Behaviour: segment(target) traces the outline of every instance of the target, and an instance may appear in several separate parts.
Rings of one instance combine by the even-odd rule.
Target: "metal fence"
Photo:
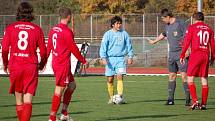
[[[152,45],[148,44],[148,40],[156,37],[162,32],[164,27],[164,23],[160,19],[159,14],[126,14],[121,16],[123,20],[123,26],[130,35],[133,44],[135,55],[135,62],[133,66],[143,67],[162,66],[166,66],[167,58],[167,41],[163,41],[156,45]],[[72,16],[71,24],[69,25],[73,31],[75,35],[75,41],[78,43],[89,42],[91,46],[90,47],[87,55],[87,59],[95,59],[100,58],[98,54],[101,40],[104,32],[110,29],[110,19],[116,15],[93,14],[76,14]],[[57,15],[37,15],[33,22],[40,25],[44,32],[45,37],[47,37],[50,29],[52,27],[60,21]],[[15,15],[0,15],[0,37],[2,37],[4,28],[10,23],[15,21]],[[215,31],[215,16],[205,16],[205,22],[211,26]],[[185,20],[187,24],[192,24],[192,18],[187,14],[178,14],[179,17]],[[98,65],[96,62],[93,64]]]

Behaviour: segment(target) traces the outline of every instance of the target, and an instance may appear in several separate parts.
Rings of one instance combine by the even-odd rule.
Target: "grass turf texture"
[[[184,105],[185,104],[182,83],[180,79],[177,80],[177,87],[175,96],[176,98],[174,106],[168,106],[164,105],[167,97],[167,76],[128,76],[124,78],[124,94],[127,104],[121,105],[111,105],[107,104],[108,98],[107,90],[106,85],[106,78],[103,76],[89,76],[85,77],[76,77],[77,87],[69,107],[69,112],[72,118],[76,121],[192,121],[215,121],[215,77],[210,77],[209,80],[209,97],[207,106],[208,110],[203,111],[199,110],[189,111],[187,109]],[[49,113],[51,105],[51,101],[54,90],[54,77],[39,77],[39,84],[37,93],[33,100],[33,111],[31,121],[48,121]],[[15,110],[15,97],[8,94],[9,84],[8,77],[0,77],[0,121],[17,121]],[[201,97],[201,90],[200,83],[199,79],[196,79],[198,97]],[[116,82],[115,87],[116,89]]]

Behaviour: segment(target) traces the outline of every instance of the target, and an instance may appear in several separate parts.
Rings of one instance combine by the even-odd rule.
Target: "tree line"
[[[41,14],[39,15],[48,14],[57,14],[59,8],[62,7],[70,7],[74,14],[131,14],[135,13],[136,14],[155,13],[159,13],[161,9],[166,8],[170,9],[171,10],[176,13],[192,13],[196,11],[197,11],[197,0],[0,0],[1,5],[0,8],[0,13],[1,15],[5,15],[16,14],[16,9],[19,3],[23,1],[29,1],[34,6],[35,14]],[[202,0],[203,2],[203,12],[206,14],[214,14],[215,12],[215,0]]]

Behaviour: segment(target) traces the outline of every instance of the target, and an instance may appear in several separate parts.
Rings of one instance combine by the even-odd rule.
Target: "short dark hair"
[[[165,17],[170,16],[168,17],[173,17],[173,15],[171,11],[167,9],[162,9],[160,15],[161,13],[161,17]]]
[[[70,9],[65,7],[64,8],[60,8],[59,11],[59,15],[61,18],[65,18],[70,15],[72,14]]]
[[[193,14],[193,18],[196,20],[204,21],[204,14],[201,12],[196,12]]]
[[[122,22],[122,18],[118,16],[114,16],[111,20],[111,24],[110,27],[114,27],[112,26],[117,22],[123,23]]]
[[[25,21],[33,21],[34,19],[34,17],[32,13],[33,13],[33,6],[27,2],[21,2],[19,6],[18,7],[16,15],[16,20],[20,21],[18,20]]]

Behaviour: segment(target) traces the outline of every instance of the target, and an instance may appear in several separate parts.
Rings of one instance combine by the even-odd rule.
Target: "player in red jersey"
[[[188,73],[187,71],[188,79],[188,83],[193,102],[193,105],[189,109],[193,110],[198,107],[203,110],[206,109],[207,100],[208,96],[208,78],[209,58],[211,52],[211,64],[213,64],[213,61],[215,57],[215,48],[214,33],[212,29],[206,24],[202,21],[204,21],[204,16],[202,12],[198,12],[193,14],[193,17],[195,22],[194,24],[189,26],[186,32],[186,35],[184,39],[183,47],[182,52],[180,56],[180,62],[184,64],[185,53],[190,45],[191,45],[191,53],[188,64]],[[198,100],[196,92],[196,87],[194,81],[194,77],[199,77],[201,78],[202,88],[202,101],[200,107],[199,106]]]
[[[2,44],[2,55],[4,67],[4,73],[10,73],[10,91],[8,92],[15,94],[16,100],[16,110],[19,121],[30,121],[32,110],[32,99],[35,94],[38,83],[38,69],[41,70],[43,69],[46,62],[46,49],[44,37],[43,33],[40,27],[30,22],[35,18],[32,14],[34,8],[30,4],[26,2],[22,2],[18,7],[16,17],[17,21],[7,26],[4,33]],[[39,46],[40,52],[41,60],[38,66],[38,57],[36,51]],[[9,51],[10,53],[10,59],[8,60]]]
[[[53,98],[52,99],[52,105],[50,114],[49,121],[56,121],[56,114],[59,108],[61,100],[61,96],[63,95],[63,104],[61,113],[60,120],[71,120],[68,115],[67,108],[71,99],[72,94],[76,87],[76,85],[75,81],[71,72],[71,64],[70,60],[71,56],[71,53],[80,61],[84,64],[86,64],[87,63],[80,53],[79,50],[74,41],[74,37],[73,32],[69,29],[68,24],[70,22],[71,18],[71,10],[67,8],[61,8],[59,11],[60,19],[60,23],[52,28],[50,31],[49,35],[47,51],[49,57],[49,55],[52,50],[52,66],[56,80],[56,84]]]

